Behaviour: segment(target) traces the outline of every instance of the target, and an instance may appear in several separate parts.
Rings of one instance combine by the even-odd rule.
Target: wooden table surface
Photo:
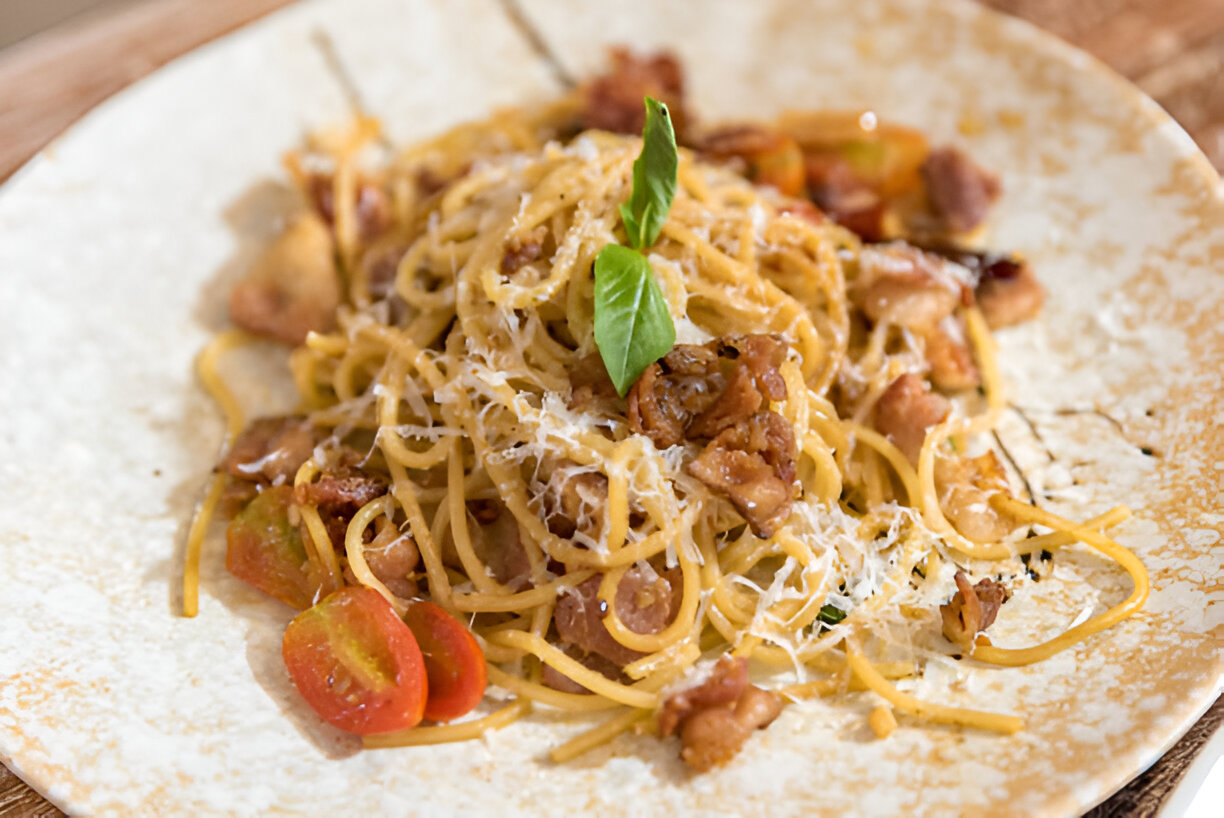
[[[0,180],[4,179],[57,134],[103,99],[182,53],[286,4],[292,0],[132,0],[107,4],[99,13],[82,16],[0,52]],[[1099,57],[1148,93],[1184,126],[1219,170],[1224,171],[1224,0],[979,0],[987,6],[1028,19]],[[1154,815],[1196,752],[1224,718],[1224,700],[1218,700],[1187,736],[1150,769],[1109,800],[1087,814],[1093,818]],[[0,818],[19,816],[57,816],[63,814],[0,765]]]

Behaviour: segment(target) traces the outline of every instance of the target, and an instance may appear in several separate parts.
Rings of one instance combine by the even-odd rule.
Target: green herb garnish
[[[595,340],[609,375],[620,396],[624,396],[645,368],[670,351],[675,342],[675,329],[664,297],[654,276],[648,260],[639,252],[620,245],[608,244],[599,252],[595,264],[595,305],[594,328]]]
[[[675,328],[665,299],[648,260],[641,252],[656,241],[669,212],[676,190],[678,159],[673,128],[666,106],[647,96],[642,150],[634,164],[632,196],[619,208],[631,248],[613,244],[606,245],[597,256],[594,268],[594,331],[595,341],[609,375],[619,395],[623,397],[646,368],[671,350],[675,342]]]
[[[844,611],[830,604],[824,604],[821,608],[817,616],[817,620],[830,625],[834,625],[845,619],[847,615]]]
[[[643,148],[633,167],[633,189],[629,200],[619,208],[631,247],[641,250],[653,245],[667,218],[675,193],[677,181],[678,157],[673,126],[666,105],[650,97],[645,97],[646,117],[643,132]]]

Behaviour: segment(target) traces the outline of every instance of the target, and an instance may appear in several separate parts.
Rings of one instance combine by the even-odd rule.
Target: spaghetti
[[[491,683],[514,696],[510,703],[476,720],[368,738],[371,747],[469,739],[526,715],[534,705],[614,716],[553,751],[560,762],[605,742],[664,707],[669,694],[708,674],[708,658],[726,654],[801,676],[783,692],[792,699],[865,687],[918,719],[1011,733],[1022,727],[1019,718],[920,702],[889,681],[922,672],[895,634],[935,620],[960,564],[1016,577],[1021,553],[1083,541],[1123,566],[1136,587],[1127,601],[1035,648],[970,647],[973,657],[992,664],[1023,664],[1062,650],[1135,612],[1147,596],[1147,576],[1136,557],[1098,531],[1126,517],[1122,508],[1079,526],[1015,499],[963,446],[993,427],[1005,405],[986,318],[954,286],[951,306],[921,331],[892,307],[906,301],[909,316],[945,298],[946,274],[963,275],[964,266],[907,244],[876,245],[773,188],[750,184],[739,165],[713,162],[710,152],[681,150],[675,201],[649,258],[675,325],[679,351],[716,361],[696,390],[724,385],[748,356],[743,338],[769,337],[782,349],[773,373],[784,386],[760,410],[783,421],[794,441],[793,469],[776,525],[755,522],[748,501],[691,468],[732,426],[662,445],[643,429],[633,407],[649,399],[678,400],[679,392],[646,394],[640,381],[627,402],[601,389],[593,330],[593,262],[601,247],[616,241],[641,139],[599,131],[568,134],[582,100],[574,98],[541,109],[498,115],[405,151],[376,172],[364,167],[362,149],[378,131],[369,123],[289,162],[291,172],[329,226],[342,290],[331,326],[305,333],[290,362],[313,439],[291,476],[308,564],[321,592],[347,584],[371,587],[401,613],[423,596],[470,625],[483,647]],[[889,402],[911,393],[913,414],[939,397],[934,351],[955,339],[985,398],[972,388],[939,390],[955,397],[911,446],[887,421]],[[239,338],[227,333],[200,358],[200,372],[238,432],[243,420],[217,373],[217,357]],[[184,611],[194,616],[198,544],[227,478],[219,478],[191,532]],[[378,489],[343,512],[321,495],[336,473]],[[394,545],[416,555],[393,577],[379,561]],[[882,294],[901,276],[920,291]],[[1028,524],[1054,529],[1027,544]],[[998,537],[975,536],[983,524],[1002,529]]]

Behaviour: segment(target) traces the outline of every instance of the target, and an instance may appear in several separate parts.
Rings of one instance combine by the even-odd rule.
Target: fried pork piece
[[[232,290],[229,302],[230,316],[237,325],[255,334],[291,345],[300,345],[310,331],[325,332],[334,328],[337,310],[342,298],[339,275],[335,266],[333,242],[330,229],[317,216],[309,215],[298,219],[265,250],[246,277]]]
[[[544,503],[547,525],[555,536],[570,539],[580,532],[592,538],[598,538],[604,526],[604,509],[607,503],[608,481],[606,476],[597,472],[570,472],[565,469],[557,469],[550,477],[544,491]]]
[[[473,549],[478,557],[487,567],[497,581],[516,590],[530,585],[530,562],[522,543],[520,529],[514,516],[502,502],[493,500],[468,500],[466,509],[477,524],[470,527]]]
[[[852,302],[874,323],[886,322],[921,332],[930,332],[963,302],[968,302],[970,275],[968,271],[940,256],[901,242],[894,242],[890,244],[865,246],[860,253],[858,274],[848,288]]]
[[[967,649],[971,648],[977,634],[987,629],[994,622],[1000,608],[1010,595],[1003,585],[987,578],[972,586],[963,572],[958,571],[954,576],[958,590],[949,603],[940,606],[943,633],[950,641]]]
[[[1005,264],[996,263],[985,268],[975,292],[977,302],[989,327],[995,329],[1022,323],[1036,316],[1044,301],[1045,291],[1028,264]]]
[[[505,250],[500,266],[501,272],[507,275],[512,274],[525,265],[540,258],[542,254],[544,242],[548,234],[548,228],[544,225],[540,225],[523,235],[515,235],[508,238],[505,244]]]
[[[364,471],[357,465],[361,459],[360,454],[350,449],[343,449],[335,455],[333,464],[323,467],[317,480],[295,487],[295,500],[300,504],[314,504],[323,512],[346,519],[350,518],[363,506],[387,493],[388,481],[384,477]]]
[[[930,380],[936,388],[946,392],[958,392],[977,388],[981,383],[981,375],[973,359],[969,346],[963,320],[954,314],[946,317],[924,336],[925,357],[930,367]]]
[[[943,147],[931,151],[921,168],[930,205],[947,230],[956,233],[968,232],[982,223],[1001,191],[998,178],[978,165],[963,152],[954,147]]]
[[[945,397],[930,391],[928,384],[919,376],[913,373],[906,373],[895,379],[879,398],[874,409],[874,425],[877,431],[889,438],[912,463],[916,464],[928,430],[945,419],[951,406]]]
[[[709,440],[701,454],[687,465],[688,471],[711,489],[728,498],[760,538],[769,536],[789,514],[795,470],[796,445],[792,428],[780,415],[768,409],[769,402],[786,399],[786,386],[778,368],[785,359],[787,346],[780,337],[769,335],[734,336],[701,345],[678,345],[662,359],[646,369],[628,394],[628,418],[631,431],[648,436],[661,449],[689,440]]]
[[[298,469],[309,458],[318,440],[317,429],[303,416],[256,418],[243,430],[217,466],[218,470],[245,481],[272,484],[291,482]]]
[[[1009,490],[1008,480],[1002,464],[993,450],[976,457],[938,457],[935,462],[935,480],[942,509],[957,531],[970,540],[980,543],[998,542],[1020,524],[1012,515],[1000,512],[990,505],[990,496],[997,493],[1007,494]]]
[[[399,531],[397,526],[385,522],[365,548],[363,552],[367,564],[373,574],[394,594],[405,599],[411,599],[417,595],[417,584],[409,575],[413,572],[419,561],[419,552],[413,539],[409,534]]]
[[[727,428],[712,440],[697,458],[688,464],[687,470],[709,488],[725,496],[746,520],[756,536],[767,539],[789,516],[796,473],[795,462],[796,445],[791,424],[775,412],[765,410]]]
[[[356,187],[354,210],[358,237],[367,241],[379,235],[389,227],[393,219],[390,199],[380,186],[370,180],[359,180]],[[309,176],[306,183],[311,205],[328,226],[335,226],[334,178],[332,174],[315,173]]]
[[[569,408],[583,410],[592,408],[602,403],[614,400],[618,397],[615,386],[612,382],[599,352],[594,352],[576,361],[568,370],[571,390],[567,403]]]
[[[597,597],[603,575],[598,574],[561,595],[555,608],[554,620],[559,638],[584,653],[596,655],[612,661],[619,669],[645,655],[618,642],[607,629],[603,621],[608,613],[607,604]],[[682,580],[677,569],[660,574],[648,566],[634,566],[623,575],[617,586],[615,605],[616,615],[629,631],[642,634],[658,633],[668,626],[678,613],[681,598]]]
[[[1024,322],[1036,316],[1044,302],[1044,289],[1037,279],[1030,265],[1014,255],[976,252],[952,245],[934,244],[926,248],[966,268],[972,275],[975,282],[975,299],[989,327],[995,329]]]
[[[678,142],[684,143],[690,119],[685,108],[683,71],[678,61],[666,51],[640,58],[626,48],[612,48],[610,52],[612,67],[608,73],[594,79],[582,89],[582,128],[603,130],[632,135],[641,135],[645,120],[644,97],[649,96],[667,104]]]
[[[871,183],[859,177],[844,157],[831,154],[817,153],[805,156],[805,169],[807,188],[813,202],[836,222],[860,236],[864,241],[880,241],[884,236],[883,224],[887,203]]]
[[[669,696],[658,715],[659,731],[666,737],[679,730],[681,739],[681,758],[697,772],[704,772],[726,763],[737,753],[754,730],[766,727],[780,714],[784,702],[775,694],[748,684],[746,660],[723,656],[713,668],[710,676],[701,684]]]
[[[787,347],[780,337],[769,335],[731,336],[702,345],[677,345],[663,358],[646,369],[628,393],[628,418],[631,431],[649,436],[659,449],[667,448],[686,440],[709,438],[765,408],[768,400],[785,400],[786,388],[778,368],[785,359]]]

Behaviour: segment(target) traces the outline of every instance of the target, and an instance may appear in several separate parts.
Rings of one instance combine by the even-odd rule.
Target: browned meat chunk
[[[558,470],[553,473],[545,487],[544,502],[549,530],[558,537],[571,538],[580,532],[592,538],[598,538],[603,528],[603,511],[607,502],[608,481],[605,475],[595,472],[585,472],[571,473],[565,470]]]
[[[625,48],[614,48],[610,53],[613,68],[606,74],[598,77],[583,88],[582,127],[636,135],[642,132],[645,119],[644,97],[650,96],[668,105],[678,142],[683,140],[689,120],[684,104],[684,80],[680,63],[670,54],[660,53],[647,57],[638,57]]]
[[[367,564],[373,574],[393,593],[402,598],[408,599],[417,595],[417,584],[410,576],[419,562],[419,552],[412,537],[399,531],[397,526],[386,522],[370,542],[366,545],[363,553]]]
[[[1009,489],[1006,473],[996,454],[992,450],[974,458],[961,457],[937,458],[935,465],[935,477],[942,509],[957,531],[970,540],[981,543],[998,542],[1020,524],[1012,515],[999,512],[989,503],[990,495],[998,493],[1008,493]]]
[[[356,200],[354,204],[354,211],[358,236],[367,241],[377,236],[390,226],[392,219],[391,203],[386,193],[376,183],[366,180],[359,180],[356,189]],[[308,178],[308,190],[312,205],[323,220],[331,227],[335,224],[334,175],[315,173]]]
[[[925,356],[930,366],[930,377],[934,387],[947,392],[955,392],[978,388],[981,383],[981,375],[973,360],[962,321],[954,315],[949,315],[924,336],[925,346]]]
[[[769,335],[751,335],[726,338],[703,345],[678,345],[662,359],[645,370],[628,394],[628,419],[632,432],[649,436],[658,448],[667,448],[687,439],[709,438],[764,408],[769,400],[784,400],[787,390],[778,368],[785,359],[787,347],[782,339]]]
[[[876,430],[890,439],[912,463],[916,463],[928,430],[946,418],[951,405],[944,397],[930,391],[926,382],[920,376],[907,372],[893,381],[880,397],[874,409]]]
[[[1014,325],[1029,320],[1037,315],[1044,301],[1044,290],[1029,265],[1012,263],[1006,264],[996,263],[985,268],[975,292],[977,301],[988,326],[993,329]]]
[[[472,545],[476,554],[487,567],[497,581],[514,589],[530,585],[530,563],[522,543],[518,524],[513,514],[499,501],[472,500],[467,503],[468,510],[477,525],[471,528]]]
[[[857,234],[865,241],[880,241],[884,237],[883,220],[886,207],[885,200],[870,183],[858,177],[845,159],[834,155],[817,153],[806,156],[805,167],[808,192],[814,202],[837,223]]]
[[[714,160],[736,160],[742,162],[745,175],[755,184],[772,187],[787,196],[800,196],[804,191],[806,182],[804,157],[798,143],[791,137],[764,126],[748,124],[723,127],[705,135],[698,146],[702,153]]]
[[[268,247],[247,276],[232,291],[229,302],[230,316],[235,323],[255,334],[293,345],[301,344],[310,331],[325,332],[334,328],[336,312],[341,300],[340,280],[335,266],[331,233],[319,217],[307,216],[299,219]]]
[[[634,433],[647,435],[660,450],[679,444],[684,438],[688,426],[694,418],[712,404],[723,391],[725,380],[718,367],[717,353],[709,346],[677,345],[660,361],[647,367],[628,393],[628,417],[630,428]]]
[[[504,253],[500,267],[502,273],[508,275],[513,273],[525,265],[540,258],[543,251],[543,245],[548,233],[547,226],[540,225],[524,235],[515,235],[507,239]]]
[[[921,168],[926,185],[929,202],[948,230],[957,233],[970,231],[983,221],[1001,191],[997,177],[982,168],[956,147],[945,147],[931,151]]]
[[[663,736],[671,736],[686,717],[701,709],[734,703],[748,687],[748,661],[724,655],[713,667],[709,676],[702,683],[669,696],[658,714],[659,729]]]
[[[568,645],[562,647],[565,654],[578,661],[584,666],[610,679],[617,680],[625,680],[620,666],[601,656],[594,654],[584,654],[574,646]],[[544,665],[541,671],[541,685],[563,692],[575,694],[588,694],[589,690],[550,666]]]
[[[597,597],[602,575],[596,575],[561,596],[556,606],[554,620],[559,637],[584,652],[604,657],[621,667],[643,656],[640,652],[624,646],[610,634],[603,622],[607,614],[607,605]],[[617,615],[626,628],[636,633],[649,634],[661,632],[675,617],[679,608],[681,592],[680,576],[675,571],[659,574],[649,567],[635,567],[625,573],[618,584],[615,601]]]
[[[977,634],[987,629],[994,621],[1001,606],[1010,596],[1004,585],[987,578],[972,586],[964,573],[959,571],[954,575],[958,590],[949,603],[940,606],[943,633],[949,640],[967,649],[971,647]]]
[[[773,411],[763,411],[726,429],[711,441],[699,456],[688,464],[687,470],[713,491],[724,495],[746,520],[756,536],[764,538],[771,536],[780,524],[789,516],[793,493],[796,447],[792,428],[786,420]]]
[[[939,256],[902,243],[864,247],[860,253],[858,274],[848,289],[852,300],[873,323],[885,321],[921,332],[929,331],[951,314],[968,294],[968,272]]]
[[[260,418],[252,421],[237,438],[217,468],[234,477],[247,481],[280,484],[292,481],[298,469],[309,458],[318,440],[317,430],[306,418],[299,416]]]
[[[370,474],[346,461],[350,458],[340,458],[340,464],[323,468],[317,480],[295,487],[295,499],[300,504],[314,504],[323,512],[347,519],[357,512],[365,504],[387,493],[388,484],[385,478],[375,474]]]
[[[664,704],[658,717],[661,734],[668,736],[680,729],[682,759],[697,772],[704,772],[728,762],[741,748],[753,731],[768,726],[781,712],[784,703],[777,695],[747,684],[747,661],[723,656],[715,666],[709,679],[696,687],[673,695]]]
[[[609,376],[605,365],[599,353],[595,352],[576,361],[570,368],[568,372],[571,388],[568,405],[572,409],[588,409],[599,403],[612,400],[618,397],[616,389]]]

